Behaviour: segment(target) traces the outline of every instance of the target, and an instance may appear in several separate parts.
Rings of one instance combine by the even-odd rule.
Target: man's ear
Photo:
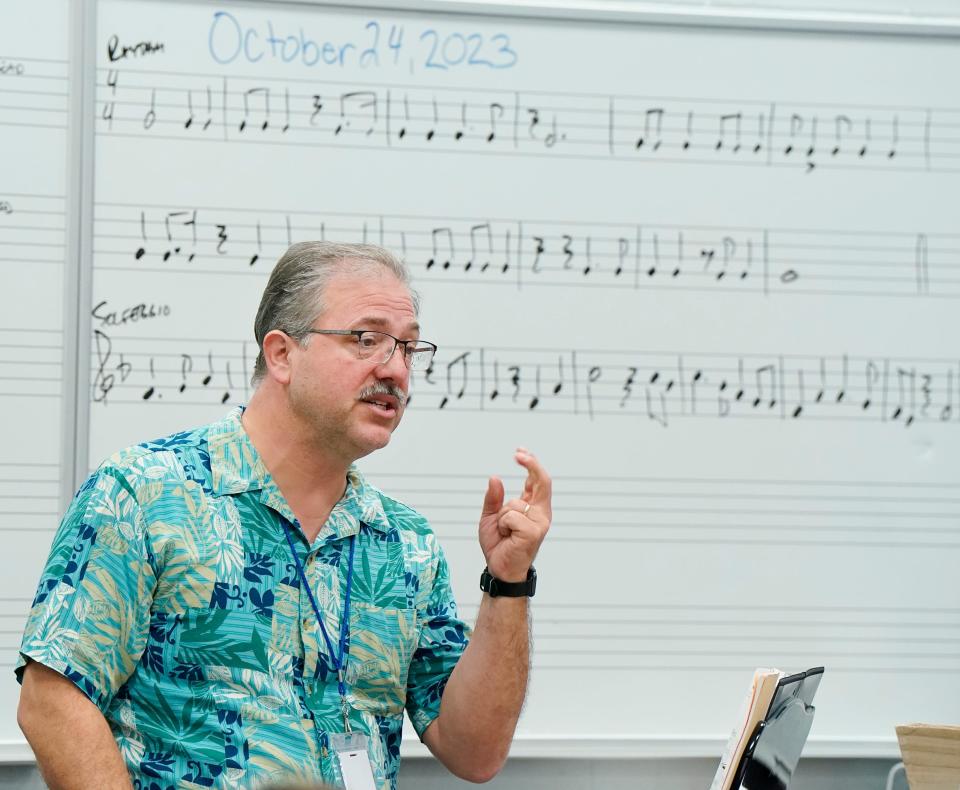
[[[282,384],[289,384],[292,375],[291,366],[291,354],[299,344],[292,338],[280,330],[274,329],[265,335],[262,342],[262,350],[267,370],[267,376]]]

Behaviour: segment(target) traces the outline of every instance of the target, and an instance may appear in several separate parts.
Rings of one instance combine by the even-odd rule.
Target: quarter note
[[[398,138],[402,140],[405,136],[407,132],[407,126],[410,122],[409,96],[405,93],[403,102],[404,108],[404,118],[405,122],[398,132]]]
[[[862,146],[857,155],[862,158],[866,155],[869,146],[871,142],[871,119],[866,117],[864,127],[864,141]]]
[[[862,404],[862,409],[866,410],[871,406],[873,399],[873,391],[874,385],[880,380],[880,374],[877,365],[872,361],[867,361],[864,375],[866,387],[866,396]]]
[[[252,266],[258,261],[262,249],[261,226],[259,219],[256,224],[256,239],[257,251],[250,257],[249,265]]]
[[[156,394],[158,398],[161,396],[157,394],[156,387],[152,384],[150,384],[141,396],[143,401],[149,400]],[[151,355],[149,362],[149,369],[151,382],[155,379],[154,359]]]
[[[562,392],[564,384],[564,365],[563,356],[559,357],[557,366],[558,370],[558,375],[557,380],[552,390],[552,395],[557,396]]]
[[[135,259],[138,260],[142,258],[146,253],[146,245],[147,241],[145,213],[142,209],[140,215],[140,228],[142,241],[143,243],[138,248],[135,253]]]
[[[795,418],[801,416],[804,406],[805,391],[804,390],[804,377],[802,369],[798,369],[797,373],[798,381],[798,402],[792,413],[792,417]]]
[[[461,128],[454,133],[454,139],[458,141],[463,138],[467,127],[467,122],[466,115],[467,105],[465,101],[461,103]]]
[[[764,113],[758,113],[757,120],[757,141],[753,148],[753,153],[757,154],[762,150],[765,130],[765,126],[766,118]]]
[[[429,129],[426,135],[427,142],[428,141],[432,140],[435,135],[436,128],[439,124],[439,116],[438,105],[435,97],[432,98],[433,120],[433,127]]]
[[[537,407],[540,401],[541,389],[541,368],[538,364],[535,369],[535,392],[530,401],[528,408],[531,410]]]
[[[496,136],[496,121],[503,117],[504,108],[502,104],[495,102],[489,104],[490,112],[490,131],[486,138],[487,142],[492,142]]]
[[[212,356],[212,351],[207,353],[208,370],[207,375],[205,375],[201,381],[201,384],[205,387],[209,385],[212,380],[214,372]]]

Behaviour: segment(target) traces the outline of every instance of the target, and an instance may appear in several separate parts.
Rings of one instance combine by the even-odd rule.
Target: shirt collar
[[[232,495],[259,490],[261,502],[279,513],[293,523],[297,520],[244,428],[241,421],[243,406],[232,409],[223,419],[209,426],[207,435],[213,491],[219,495]],[[364,477],[354,464],[347,471],[345,490],[317,537],[318,540],[347,537],[358,532],[362,523],[383,532],[389,531],[390,526],[378,491],[367,483]]]

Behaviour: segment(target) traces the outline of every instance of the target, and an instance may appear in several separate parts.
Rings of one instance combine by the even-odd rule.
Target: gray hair
[[[251,381],[255,387],[266,374],[266,365],[263,353],[263,339],[268,332],[278,329],[303,344],[310,336],[308,331],[326,308],[323,299],[325,289],[335,275],[343,273],[359,275],[367,274],[385,268],[410,290],[415,313],[419,315],[420,297],[410,286],[410,273],[405,263],[386,249],[375,245],[309,241],[291,245],[275,265],[261,299],[254,323],[254,331],[259,350]]]

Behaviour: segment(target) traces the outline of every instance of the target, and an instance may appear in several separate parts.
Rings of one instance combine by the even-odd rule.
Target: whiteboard
[[[43,0],[4,7],[0,36],[0,282],[2,286],[0,324],[0,531],[9,549],[0,558],[0,631],[6,668],[0,681],[0,703],[3,738],[23,742],[14,718],[18,689],[12,671],[30,604],[59,519],[63,452],[71,440],[72,430],[62,419],[65,356],[68,111],[67,6],[65,0]]]
[[[450,556],[455,591],[469,620],[479,604],[476,526],[486,475],[498,472],[519,487],[509,454],[520,443],[537,451],[556,478],[556,523],[540,554],[532,684],[514,754],[719,755],[754,666],[827,667],[807,755],[895,755],[894,725],[913,720],[956,721],[960,712],[960,621],[957,427],[960,422],[956,192],[960,171],[960,107],[947,80],[960,59],[952,40],[631,25],[300,6],[102,1],[98,5],[92,299],[89,305],[89,465],[121,446],[216,418],[248,397],[253,358],[252,319],[271,264],[290,242],[313,238],[379,242],[406,256],[423,299],[423,333],[441,347],[433,371],[414,380],[410,410],[389,448],[361,464],[376,484],[428,515]]]

